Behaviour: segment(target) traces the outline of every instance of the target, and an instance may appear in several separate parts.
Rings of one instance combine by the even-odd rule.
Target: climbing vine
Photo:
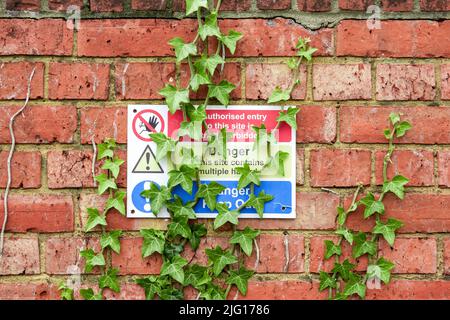
[[[328,289],[330,299],[346,299],[354,295],[365,298],[368,283],[378,284],[382,282],[386,284],[390,282],[391,274],[394,264],[383,257],[379,257],[378,245],[380,236],[393,248],[397,230],[404,225],[401,221],[391,218],[384,222],[381,217],[385,212],[384,198],[388,193],[392,193],[400,199],[404,198],[405,186],[409,180],[400,174],[389,180],[387,172],[392,155],[395,150],[394,139],[404,136],[411,127],[410,123],[406,121],[401,121],[399,114],[391,113],[389,117],[391,128],[385,129],[384,136],[389,141],[389,146],[383,161],[383,184],[381,192],[378,196],[371,192],[367,192],[361,199],[357,200],[364,186],[359,185],[354,193],[352,201],[346,210],[340,205],[337,209],[337,229],[335,233],[340,236],[337,243],[330,240],[325,240],[325,259],[335,259],[334,266],[331,272],[320,271],[320,291]],[[352,231],[346,227],[347,216],[356,211],[360,206],[364,208],[363,215],[364,219],[375,219],[375,224],[370,233]],[[368,266],[365,274],[355,273],[356,266],[347,259],[341,262],[343,240],[352,246],[352,258],[357,259],[363,256],[368,256]]]

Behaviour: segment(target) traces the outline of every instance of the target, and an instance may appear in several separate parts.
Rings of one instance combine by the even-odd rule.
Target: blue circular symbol
[[[159,188],[159,185],[153,181],[147,180],[148,181],[143,181],[136,185],[133,190],[132,193],[132,200],[134,207],[138,210],[142,212],[149,213],[151,212],[151,209],[150,200],[143,197],[141,194],[144,190],[149,190],[152,182],[153,183]]]

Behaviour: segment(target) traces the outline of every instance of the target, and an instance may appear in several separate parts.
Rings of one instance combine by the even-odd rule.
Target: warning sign
[[[264,203],[264,218],[295,218],[296,188],[295,156],[296,152],[296,131],[284,122],[277,127],[277,120],[281,107],[271,106],[211,106],[206,109],[207,116],[206,123],[208,134],[203,133],[195,142],[190,139],[182,139],[178,142],[176,156],[172,156],[169,163],[166,158],[158,162],[156,158],[156,144],[150,139],[149,134],[160,132],[174,139],[178,139],[180,125],[183,120],[181,111],[170,115],[167,106],[155,105],[130,105],[128,111],[128,212],[126,216],[140,218],[155,218],[151,211],[151,203],[140,195],[143,190],[150,188],[151,182],[157,185],[167,185],[169,171],[184,164],[200,159],[199,170],[201,184],[218,183],[226,188],[217,197],[218,202],[226,203],[230,210],[235,210],[247,201],[252,193],[250,187],[238,188],[240,173],[236,168],[242,167],[247,163],[250,167],[261,171],[261,183],[252,190],[257,195],[262,191],[273,196],[273,200]],[[269,150],[259,148],[256,131],[258,127],[274,133],[274,140]],[[199,218],[215,217],[218,212],[210,210],[204,200],[200,199],[193,209]],[[194,200],[198,187],[194,182],[192,194],[188,194],[179,185],[172,190],[185,202]],[[228,141],[225,148],[221,147],[219,135],[212,137],[224,128],[233,135]],[[267,163],[277,154],[284,154],[284,166],[275,169]],[[259,216],[253,207],[245,207],[241,211],[240,218],[254,218]],[[170,216],[164,208],[158,216],[162,218]]]

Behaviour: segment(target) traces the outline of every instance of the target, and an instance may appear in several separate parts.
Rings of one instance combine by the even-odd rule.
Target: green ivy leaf
[[[122,230],[115,230],[105,233],[103,233],[101,237],[100,242],[102,249],[104,249],[108,247],[118,254],[120,254],[120,249],[121,247],[120,242],[120,238],[122,234]]]
[[[357,233],[359,234],[354,235],[354,239],[355,245],[354,245],[352,253],[354,258],[357,258],[367,253],[367,254],[372,255],[372,256],[376,254],[377,248],[377,244],[371,240],[367,240],[367,237],[365,233],[361,232]]]
[[[310,47],[306,49],[302,49],[298,51],[298,56],[304,57],[307,61],[311,61],[312,57],[312,55],[319,49]]]
[[[115,179],[110,178],[105,174],[100,174],[95,177],[95,180],[99,183],[98,188],[98,193],[99,195],[103,194],[106,190],[111,189],[117,189],[117,186],[114,180]]]
[[[383,193],[391,192],[395,194],[398,198],[403,199],[404,197],[404,192],[405,188],[404,187],[409,181],[408,179],[400,175],[396,175],[391,181],[388,181],[384,182],[383,187]]]
[[[171,276],[172,278],[182,284],[184,283],[184,272],[183,267],[187,265],[189,263],[179,255],[175,255],[170,261],[168,260],[164,261],[163,265],[162,266],[160,275],[162,276],[167,275]]]
[[[228,34],[229,35],[220,35],[219,40],[230,50],[231,54],[234,54],[235,52],[237,42],[244,36],[240,33],[233,30],[230,30]]]
[[[205,66],[208,71],[209,71],[210,75],[214,75],[214,73],[216,69],[219,64],[224,64],[225,62],[225,60],[219,55],[215,54],[211,56],[210,56],[206,59]]]
[[[108,288],[117,293],[120,292],[120,285],[117,278],[118,269],[113,268],[107,270],[106,273],[99,278],[99,287],[103,289]]]
[[[386,139],[389,140],[391,135],[391,130],[389,129],[385,129],[384,132],[383,132]]]
[[[350,244],[354,243],[353,242],[353,233],[349,230],[345,228],[341,228],[337,230],[336,229],[336,234],[338,234],[344,237],[345,240]]]
[[[400,221],[395,219],[389,218],[386,224],[380,221],[376,221],[376,224],[372,231],[372,233],[377,234],[381,234],[391,247],[393,247],[395,240],[395,231],[403,226],[403,223]]]
[[[242,295],[246,295],[248,287],[248,280],[253,276],[254,272],[243,267],[240,267],[239,270],[235,271],[236,270],[230,270],[229,275],[229,276],[226,281],[227,284],[235,284]]]
[[[299,65],[296,58],[292,57],[290,58],[286,61],[286,65],[287,64],[289,68],[293,70],[298,68],[299,66]]]
[[[139,286],[143,287],[145,292],[146,298],[148,300],[153,300],[156,294],[157,295],[161,291],[161,287],[160,282],[158,277],[154,276],[150,276],[145,278],[137,279],[136,282]]]
[[[221,35],[217,22],[217,12],[211,12],[207,17],[206,15],[205,22],[201,25],[199,27],[198,32],[202,40],[205,41],[208,36],[211,36],[220,37]]]
[[[171,211],[172,211],[174,217],[183,216],[187,217],[189,219],[195,219],[197,218],[195,213],[192,207],[193,207],[194,203],[193,202],[183,203],[182,198],[177,195],[175,195],[174,201],[170,202],[167,203],[167,208]]]
[[[217,134],[211,134],[208,138],[208,142],[207,146],[209,149],[213,149],[215,152],[217,149],[217,154],[222,156],[225,159],[227,159],[227,141],[229,141],[233,136],[232,132],[227,132],[226,128],[222,128]]]
[[[180,125],[178,132],[178,137],[188,136],[193,139],[196,140],[201,140],[203,135],[202,130],[201,122],[183,121]]]
[[[325,240],[324,242],[326,247],[325,255],[325,259],[329,259],[330,258],[334,255],[340,256],[342,254],[342,250],[340,245],[335,244],[333,241],[329,240]]]
[[[277,172],[277,175],[285,176],[285,162],[289,157],[289,153],[287,152],[282,151],[278,151],[265,166],[268,170],[273,171],[272,170]]]
[[[86,273],[90,273],[96,265],[97,266],[103,266],[105,265],[105,261],[102,251],[97,254],[91,249],[88,249],[80,251],[80,256],[84,258],[85,258],[85,271]]]
[[[215,276],[218,276],[223,270],[227,265],[237,263],[238,261],[236,257],[228,250],[223,250],[220,246],[216,246],[215,249],[206,249],[205,251],[209,261],[213,264],[213,272]]]
[[[87,223],[86,221],[85,231],[88,232],[92,230],[94,228],[99,225],[106,226],[107,222],[104,216],[99,213],[98,209],[94,208],[87,208],[88,216]]]
[[[260,184],[260,171],[256,170],[251,170],[248,163],[246,161],[243,167],[237,167],[235,168],[237,172],[241,175],[238,182],[238,189],[241,189],[247,186],[251,183],[255,183],[254,184],[259,186]]]
[[[407,131],[409,131],[412,127],[410,123],[406,121],[401,121],[403,122],[398,123],[395,127],[396,136],[399,138],[404,136],[405,135]]]
[[[161,300],[183,300],[184,298],[184,296],[183,291],[177,288],[172,287],[168,287],[161,290],[159,294]]]
[[[232,236],[230,240],[231,245],[232,244],[239,244],[242,249],[247,256],[251,256],[253,249],[253,240],[261,233],[259,232],[261,231],[252,229],[252,228],[247,227],[242,231],[235,231]]]
[[[189,84],[193,91],[196,92],[197,92],[200,86],[203,85],[210,84],[211,82],[210,78],[209,77],[206,73],[202,73],[197,71],[191,77],[190,82]]]
[[[191,13],[195,12],[201,8],[208,8],[208,1],[206,0],[186,0],[186,15],[190,15]]]
[[[367,274],[369,279],[375,278],[380,280],[387,284],[390,282],[391,270],[395,267],[394,263],[390,262],[382,257],[381,258],[377,260],[376,264],[372,265],[369,265],[367,269]]]
[[[159,161],[165,157],[168,153],[174,151],[176,146],[176,142],[169,138],[163,133],[152,133],[148,136],[156,143],[157,147],[156,156],[156,160]]]
[[[354,264],[350,263],[348,259],[345,259],[343,263],[339,263],[335,262],[332,271],[334,273],[339,274],[344,281],[348,281],[351,273],[351,269],[352,270],[357,266]]]
[[[192,194],[193,180],[197,179],[196,178],[196,170],[193,168],[187,165],[181,165],[180,169],[178,170],[172,170],[169,172],[169,176],[168,187],[171,188],[176,187],[174,186],[180,185],[184,190],[190,194]]]
[[[87,288],[89,289],[80,289],[80,295],[84,298],[82,299],[89,300],[102,300],[103,297],[102,297],[101,293],[99,293],[95,294],[92,288]]]
[[[364,218],[366,219],[375,213],[384,214],[385,210],[385,208],[383,202],[375,199],[375,196],[370,191],[364,198],[360,200],[360,204],[361,203],[366,207],[364,213]]]
[[[120,171],[120,167],[125,161],[116,157],[113,159],[106,159],[102,167],[101,168],[105,170],[109,170],[113,175],[113,176],[116,180]]]
[[[216,285],[212,283],[208,283],[210,284],[206,285],[206,289],[200,291],[200,297],[206,300],[225,300],[226,298],[225,294],[225,290]]]
[[[117,192],[116,191],[114,195],[112,198],[108,198],[106,204],[105,208],[105,212],[106,212],[112,208],[114,208],[118,211],[124,216],[126,215],[126,212],[124,199],[127,193],[120,191]]]
[[[170,190],[165,186],[161,186],[161,188],[158,188],[156,184],[152,182],[150,185],[150,189],[145,190],[141,192],[141,196],[145,198],[150,199],[151,209],[154,215],[157,216],[166,201],[170,200],[172,196]]]
[[[366,286],[362,281],[361,277],[354,274],[352,274],[350,278],[348,283],[346,284],[344,289],[344,293],[346,296],[350,296],[354,294],[358,294],[358,296],[362,299],[366,298],[365,297],[366,290]]]
[[[184,216],[178,216],[173,218],[171,223],[168,224],[167,228],[167,233],[168,237],[173,238],[174,238],[179,235],[180,236],[187,239],[191,237],[191,230],[188,223],[188,217]]]
[[[264,190],[262,190],[258,195],[258,196],[253,195],[255,194],[251,194],[246,204],[247,207],[251,207],[255,208],[260,218],[262,218],[264,213],[264,206],[266,202],[268,202],[272,201],[274,197],[272,195],[266,194]]]
[[[66,284],[67,283],[61,282],[58,288],[58,289],[60,292],[61,301],[62,300],[73,300],[74,298],[74,290],[66,285]]]
[[[214,181],[208,184],[201,184],[197,193],[197,196],[202,198],[205,200],[206,204],[211,211],[215,210],[216,204],[217,195],[218,195],[223,192],[226,188],[222,185]]]
[[[175,53],[177,60],[177,62],[180,62],[188,57],[188,56],[197,54],[197,48],[195,44],[196,43],[185,43],[183,39],[179,37],[177,37],[170,40],[169,43],[175,49]]]
[[[198,289],[202,286],[203,286],[211,282],[212,280],[211,276],[209,275],[208,268],[197,264],[192,264],[194,265],[189,265],[185,271],[185,280],[183,285],[185,286],[189,286],[190,285]]]
[[[397,113],[390,113],[389,118],[393,126],[395,126],[400,120],[400,115]]]
[[[204,224],[193,224],[189,227],[191,227],[191,235],[189,238],[189,242],[193,250],[197,250],[200,244],[200,242],[201,238],[205,236],[207,234],[207,230]]]
[[[340,206],[338,206],[337,209],[337,214],[338,212],[337,219],[338,225],[341,226],[345,224],[347,217],[347,213],[346,213],[344,208]]]
[[[184,249],[184,245],[181,243],[177,244],[170,242],[166,242],[165,246],[164,247],[164,251],[163,255],[169,260],[176,256],[181,254],[181,251],[182,253]]]
[[[190,120],[194,122],[202,122],[207,119],[206,108],[203,104],[196,107],[191,104],[190,104],[186,106],[187,113]]]
[[[98,145],[98,153],[97,157],[99,161],[100,160],[104,158],[113,158],[114,154],[114,150],[116,146],[114,139],[106,139],[104,142],[104,143]]]
[[[229,95],[236,87],[235,85],[225,80],[223,80],[218,84],[212,84],[208,85],[209,89],[208,93],[211,98],[215,98],[222,104],[226,106],[229,104]]]
[[[319,290],[322,291],[328,288],[337,288],[337,282],[335,278],[331,276],[326,272],[320,271],[320,277],[319,275],[320,285]]]
[[[290,91],[288,90],[282,90],[278,85],[272,92],[268,100],[268,102],[269,104],[274,103],[281,101],[288,101],[290,98]]]
[[[142,251],[142,257],[145,258],[150,256],[155,252],[163,254],[165,246],[165,236],[163,231],[151,229],[142,229],[139,233],[143,236]]]
[[[180,109],[181,102],[182,103],[188,103],[190,102],[189,95],[189,90],[187,89],[178,89],[175,87],[171,85],[166,85],[164,88],[159,91],[159,94],[165,97],[165,100],[168,106],[170,113],[173,114],[178,110]]]
[[[239,224],[238,223],[238,220],[239,212],[235,211],[230,211],[225,203],[218,203],[217,202],[216,207],[218,211],[219,212],[214,221],[214,229],[217,229],[222,226],[226,223],[229,222],[235,225]]]
[[[290,107],[286,110],[288,111],[280,111],[279,115],[277,119],[277,122],[286,122],[292,128],[296,130],[297,128],[296,116],[300,109],[296,107]]]

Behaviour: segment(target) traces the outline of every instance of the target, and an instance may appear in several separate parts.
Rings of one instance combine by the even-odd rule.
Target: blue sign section
[[[272,201],[265,203],[264,213],[281,214],[288,214],[292,212],[292,184],[288,181],[261,181],[260,186],[255,186],[255,194],[258,195],[260,191],[264,190],[266,194],[271,194],[274,198]],[[226,187],[226,188],[222,193],[217,196],[217,202],[223,202],[227,204],[231,210],[235,210],[245,202],[249,197],[251,193],[250,187],[244,188],[239,190],[237,187],[238,181],[215,181],[218,183]],[[189,194],[179,186],[175,187],[173,190],[175,194],[179,195],[184,202],[192,201],[197,190],[197,186],[194,182],[192,195]],[[200,199],[194,209],[197,214],[207,213],[211,213],[203,199]],[[256,213],[255,208],[245,208],[240,211],[242,213]],[[200,182],[204,184],[208,184],[212,181],[202,181]],[[218,211],[212,211],[216,213]]]
[[[147,190],[149,189],[152,182],[159,187],[160,186],[156,183],[152,181],[148,180],[149,181],[143,181],[137,184],[134,188],[132,192],[132,200],[133,204],[137,210],[147,213],[151,213],[151,207],[149,199],[147,199],[141,196],[142,191]]]

